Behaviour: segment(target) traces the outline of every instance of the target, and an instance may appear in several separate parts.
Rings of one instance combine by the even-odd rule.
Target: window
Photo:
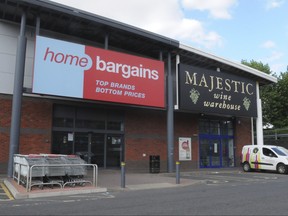
[[[59,130],[63,131],[64,128],[69,129],[73,129],[77,131],[78,129],[81,131],[85,130],[88,131],[106,130],[117,131],[124,131],[124,115],[122,111],[116,110],[108,110],[92,108],[82,107],[76,107],[60,105],[56,105],[54,108],[53,126],[53,130]]]
[[[286,153],[281,151],[280,149],[276,148],[272,148],[278,155],[283,156],[287,156],[287,154]]]
[[[55,117],[53,120],[53,126],[56,127],[62,127],[69,128],[73,128],[73,118],[68,118],[62,117],[64,118],[59,117]]]
[[[233,122],[232,120],[214,120],[202,119],[200,122],[200,133],[203,134],[217,135],[232,136],[234,135]]]
[[[265,156],[272,157],[277,157],[273,151],[267,148],[263,148],[263,153]]]
[[[122,122],[110,121],[107,123],[107,129],[110,130],[117,130],[122,131],[123,130],[122,127]]]

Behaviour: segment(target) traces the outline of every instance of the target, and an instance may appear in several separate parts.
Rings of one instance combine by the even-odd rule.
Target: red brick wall
[[[52,118],[53,107],[51,102],[43,100],[31,99],[27,99],[23,101],[22,107],[22,111],[21,126],[22,127],[20,141],[20,154],[39,153],[50,153],[51,147],[51,136]]]
[[[181,164],[181,170],[186,170],[199,167],[198,166],[199,150],[199,143],[198,139],[199,135],[199,128],[198,123],[199,119],[198,115],[196,115],[189,113],[175,113],[175,143],[174,147],[175,157],[175,161],[179,161],[179,150],[178,141],[179,137],[190,137],[192,141],[192,161],[182,161]]]
[[[128,170],[139,171],[149,171],[149,155],[160,155],[161,164],[161,172],[167,171],[167,136],[166,115],[166,111],[136,110],[126,112],[125,125],[125,152],[126,166]],[[181,168],[188,169],[197,167],[198,161],[198,153],[199,149],[198,140],[198,117],[191,114],[179,113],[175,113],[174,122],[174,160],[175,162],[179,160],[178,148],[178,137],[192,137],[192,161],[188,162],[181,162]],[[146,157],[142,155],[146,153]]]
[[[34,98],[30,98],[24,97],[22,102],[21,125],[19,152],[20,154],[39,153],[50,153],[51,145],[51,135],[52,113],[52,103],[48,101]],[[10,129],[11,121],[12,97],[6,96],[1,96],[0,99],[0,144],[1,149],[0,158],[0,163],[7,163],[9,156]]]
[[[8,162],[9,154],[9,145],[10,133],[11,115],[11,111],[12,97],[4,96],[0,96],[0,150],[1,148],[0,155],[0,163],[6,163]]]
[[[245,145],[252,144],[251,127],[251,119],[249,118],[237,118],[235,122],[235,133],[234,137],[235,143],[234,143],[236,148],[235,149],[236,166],[240,166],[240,164],[241,160],[240,160],[242,148]]]
[[[125,122],[125,157],[128,170],[143,171],[148,171],[149,167],[149,155],[160,155],[160,160],[164,162],[161,164],[161,168],[166,169],[162,164],[166,162],[167,155],[166,126],[166,113],[162,111],[154,111],[148,110],[137,109],[133,110],[126,111]],[[144,153],[147,156],[143,156]]]

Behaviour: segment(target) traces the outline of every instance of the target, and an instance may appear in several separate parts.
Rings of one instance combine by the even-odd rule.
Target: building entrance
[[[74,154],[78,155],[88,163],[96,164],[100,167],[120,167],[120,163],[124,160],[124,130],[123,115],[119,111],[115,112],[112,111],[93,109],[65,106],[55,106],[54,111],[53,126],[52,137],[53,135],[52,148],[52,153],[59,154]]]
[[[75,138],[74,151],[76,155],[78,155],[88,163],[90,164],[91,163],[96,164],[99,166],[104,166],[104,160],[105,138],[105,134],[98,134],[90,132],[87,133],[83,132],[76,132],[75,134]]]
[[[123,144],[123,135],[115,134],[100,134],[94,133],[88,132],[90,133],[77,132],[75,135],[75,154],[80,156],[82,158],[88,163],[96,164],[101,167],[119,167],[121,162],[123,153],[122,154]]]
[[[200,168],[213,168],[230,167],[234,167],[234,145],[233,126],[232,121],[214,120],[210,120],[204,119],[206,120],[201,120],[200,126],[199,145],[200,164]]]

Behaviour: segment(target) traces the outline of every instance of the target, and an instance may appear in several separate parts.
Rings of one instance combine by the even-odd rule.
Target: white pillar
[[[253,120],[254,122],[253,117],[251,117],[251,144],[254,145],[255,145],[254,140],[254,126],[253,122]]]
[[[257,114],[258,116],[256,120],[256,125],[257,141],[256,145],[262,145],[264,144],[263,133],[263,128],[262,111],[262,103],[260,97],[259,88],[259,84],[260,83],[256,82],[256,87],[257,97],[256,102],[257,100]]]

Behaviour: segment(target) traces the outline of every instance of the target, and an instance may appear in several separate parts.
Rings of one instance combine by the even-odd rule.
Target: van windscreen
[[[278,154],[278,155],[283,156],[288,156],[286,153],[277,148],[272,148],[272,150]]]

